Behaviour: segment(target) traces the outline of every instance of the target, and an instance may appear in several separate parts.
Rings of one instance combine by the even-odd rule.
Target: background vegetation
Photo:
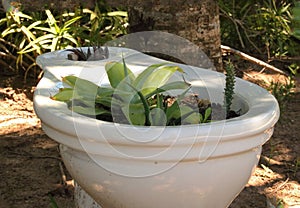
[[[249,0],[245,1],[229,0],[219,0],[222,42],[224,44],[239,49],[244,52],[255,55],[268,62],[283,62],[280,67],[295,75],[299,69],[300,53],[299,19],[300,17],[300,1],[290,0],[269,0],[261,1]]]
[[[38,55],[47,52],[61,49],[93,45],[95,44],[100,45],[121,35],[126,34],[127,20],[127,12],[118,9],[114,10],[99,3],[96,6],[93,11],[85,8],[78,8],[73,11],[56,12],[48,10],[37,12],[21,12],[21,5],[14,5],[7,11],[1,11],[0,16],[0,31],[2,31],[0,35],[0,64],[5,66],[13,72],[22,74],[26,80],[28,74],[37,76],[39,70],[36,65],[35,60]]]
[[[0,11],[0,59],[0,65],[4,65],[13,72],[20,73],[26,78],[28,74],[33,76],[37,76],[39,71],[36,67],[35,59],[39,54],[60,49],[97,44],[102,44],[119,36],[126,34],[126,29],[128,25],[128,21],[127,12],[123,11],[119,8],[115,9],[110,8],[99,1],[93,11],[85,8],[77,8],[72,11],[55,12],[49,10],[38,12],[22,12],[22,6],[17,4],[11,5],[10,9]],[[300,63],[300,28],[299,24],[300,14],[300,2],[293,0],[268,0],[262,1],[248,0],[244,1],[230,0],[219,0],[220,10],[222,44],[235,48],[252,55],[272,64],[278,65],[282,69],[293,75],[298,74]]]

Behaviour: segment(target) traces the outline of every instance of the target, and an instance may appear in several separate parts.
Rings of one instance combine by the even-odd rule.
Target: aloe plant
[[[186,105],[185,98],[192,96],[187,94],[190,88],[190,84],[185,81],[186,80],[170,82],[170,78],[176,73],[184,73],[182,68],[164,63],[151,65],[145,69],[142,73],[136,75],[131,71],[123,59],[123,62],[110,62],[105,65],[105,69],[110,83],[110,87],[99,86],[91,82],[72,75],[68,76],[62,78],[62,82],[69,87],[61,88],[58,93],[51,97],[54,100],[62,101],[67,103],[71,110],[77,113],[91,116],[95,116],[99,119],[134,125],[143,125],[147,126],[193,124],[204,122],[208,122],[211,112],[210,106],[204,111],[203,115],[199,112],[198,103],[196,103],[196,106]],[[175,90],[181,92],[176,96],[171,96],[170,93]]]

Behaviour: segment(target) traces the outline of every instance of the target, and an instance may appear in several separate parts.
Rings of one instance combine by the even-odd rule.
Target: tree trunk
[[[199,46],[213,61],[215,66],[218,71],[223,71],[222,67],[220,31],[219,22],[219,14],[218,5],[216,0],[190,0],[186,1],[172,0],[129,0],[129,17],[130,33],[148,30],[155,30],[164,31],[175,34],[188,40]]]

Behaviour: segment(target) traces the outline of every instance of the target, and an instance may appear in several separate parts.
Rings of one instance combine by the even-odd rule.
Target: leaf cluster
[[[229,0],[231,1],[219,0],[221,29],[221,36],[223,44],[229,45],[249,53],[253,53],[263,55],[268,55],[268,61],[275,57],[282,56],[297,56],[299,53],[300,43],[294,38],[297,33],[297,29],[293,25],[293,19],[297,20],[297,13],[298,3],[293,0],[285,0],[279,1],[275,0],[257,1],[251,0],[243,1]]]
[[[92,46],[93,52],[91,51],[90,47],[87,48],[87,52],[85,52],[80,48],[67,49],[66,51],[70,51],[73,53],[68,54],[68,58],[69,60],[80,61],[90,61],[107,59],[109,56],[109,52],[107,47],[104,47],[104,49],[101,48],[101,46]]]
[[[293,36],[297,38],[299,41],[300,39],[300,2],[296,2],[295,5],[292,10],[293,19],[292,24],[293,22],[292,27],[292,32]]]
[[[5,57],[6,61],[0,63],[5,65],[12,70],[23,74],[25,70],[25,79],[28,72],[32,69],[37,69],[35,61],[37,56],[44,53],[57,50],[76,47],[80,46],[91,45],[91,43],[97,43],[102,44],[116,37],[126,33],[127,21],[127,12],[119,11],[113,11],[103,5],[96,5],[95,10],[83,9],[77,9],[71,12],[54,13],[53,11],[49,10],[38,12],[26,13],[16,9],[1,13],[0,26],[1,31],[0,36],[0,52],[1,57]]]
[[[185,81],[174,81],[170,82],[170,79],[174,73],[184,73],[180,67],[171,65],[164,63],[151,65],[141,72],[140,74],[136,75],[131,71],[123,59],[123,62],[110,62],[105,65],[105,69],[111,86],[99,86],[91,82],[72,75],[64,77],[62,80],[68,87],[63,88],[56,94],[51,99],[66,102],[72,110],[77,113],[91,116],[95,116],[103,120],[107,119],[114,122],[134,125],[155,126],[190,124],[195,124],[205,122],[209,122],[211,111],[210,107],[206,108],[203,114],[199,113],[198,105],[195,107],[185,104],[184,100],[190,88],[190,84]],[[175,91],[180,92],[174,96],[170,94]]]
[[[279,104],[281,110],[284,110],[284,107],[287,101],[289,101],[292,96],[294,87],[295,89],[295,83],[292,78],[293,77],[289,77],[287,81],[283,84],[278,82],[271,82],[271,84],[269,87],[269,89],[274,96],[277,100]]]

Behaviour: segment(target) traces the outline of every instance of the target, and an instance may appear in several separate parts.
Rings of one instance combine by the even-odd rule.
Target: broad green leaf
[[[151,126],[166,126],[167,122],[167,118],[165,112],[160,108],[155,108],[150,111],[150,120]]]
[[[73,111],[80,114],[95,116],[96,115],[106,114],[110,114],[110,112],[104,109],[91,107],[76,106],[72,106],[71,109]]]
[[[125,105],[121,108],[123,113],[127,119],[130,123],[130,124],[135,125],[145,125],[145,120],[146,120],[144,107],[141,103],[139,104],[133,104]]]
[[[114,89],[106,87],[99,87],[97,93],[98,96],[101,97],[112,97],[113,93],[114,93]]]
[[[210,107],[205,110],[205,114],[202,122],[204,123],[208,122],[208,119],[212,112],[212,110]]]
[[[184,124],[199,124],[200,122],[199,115],[200,113],[195,111],[195,110],[187,106],[181,106],[181,114],[182,112],[181,119],[181,123]]]
[[[199,115],[200,114],[190,107],[185,105],[181,105],[175,104],[175,107],[177,108],[168,108],[167,110],[171,110],[171,117],[167,117],[169,122],[173,120],[173,124],[177,125],[182,124],[196,124],[200,123]],[[168,116],[168,111],[166,115]],[[172,107],[174,104],[171,106]]]
[[[77,77],[73,75],[69,75],[69,76],[62,77],[62,82],[68,85],[72,88],[74,88],[75,85],[78,78],[79,77]]]
[[[74,88],[74,90],[78,91],[78,92],[83,94],[86,93],[92,94],[96,96],[98,91],[99,86],[87,80],[85,80],[80,78],[79,77],[76,81]]]
[[[110,83],[113,88],[117,88],[119,84],[123,83],[121,82],[126,82],[129,84],[131,84],[135,78],[133,73],[127,68],[128,77],[126,77],[126,73],[123,64],[118,62],[110,62],[105,65],[105,69],[109,79]],[[125,86],[123,86],[126,88],[129,88]]]
[[[75,93],[80,96],[85,97],[87,97],[88,94],[91,98],[91,96],[95,98],[96,97],[98,92],[99,86],[95,84],[94,83],[84,79],[82,79],[73,75],[69,75],[62,78],[62,81],[69,86],[74,89],[74,93]]]
[[[80,100],[81,102],[82,103],[86,105],[84,106],[93,106],[95,105],[96,95],[93,93],[88,93],[90,92],[84,93],[82,92],[75,89],[74,91],[73,89],[72,100],[78,100],[76,101]]]
[[[119,105],[121,104],[113,99],[113,95],[114,91],[112,88],[99,87],[97,93],[96,97],[95,102],[103,105],[108,107],[112,107],[113,103],[115,105],[121,106]]]
[[[71,100],[73,96],[74,91],[72,90],[74,89],[68,88],[62,88],[64,89],[60,89],[60,91],[56,94],[55,95],[50,97],[50,98],[54,100],[61,101],[65,102]]]
[[[133,85],[136,89],[141,90],[146,80],[151,74],[156,69],[168,63],[162,63],[160,64],[154,64],[148,67],[141,73],[137,76],[133,83]]]
[[[136,89],[131,85],[129,85],[137,94],[139,97],[141,101],[141,102],[136,103],[133,105],[140,105],[138,104],[142,103],[144,114],[145,120],[144,125],[149,126],[151,125],[150,118],[149,119],[150,113],[150,108],[148,103],[146,99],[141,92]],[[131,101],[132,103],[136,102],[136,99],[132,99]],[[130,115],[132,112],[133,111],[130,111]]]
[[[200,123],[200,114],[197,112],[192,108],[188,106],[180,104],[181,96],[183,96],[187,93],[185,92],[181,94],[173,104],[169,107],[167,107],[165,111],[166,111],[167,121],[168,125],[177,125],[185,123],[186,124],[195,124]]]
[[[182,72],[182,70],[180,67],[176,66],[165,66],[157,69],[147,77],[144,83],[141,91],[143,95],[146,95],[150,93],[160,87],[164,85],[169,79],[176,71]]]

